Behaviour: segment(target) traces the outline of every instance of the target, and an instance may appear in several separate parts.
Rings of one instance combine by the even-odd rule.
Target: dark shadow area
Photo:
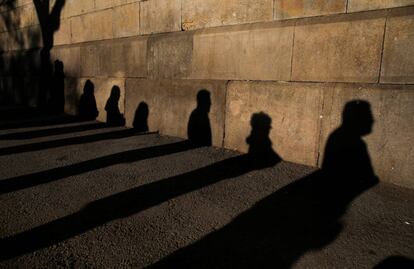
[[[54,72],[52,80],[52,85],[50,95],[51,95],[50,100],[49,108],[52,114],[60,114],[64,113],[65,100],[64,89],[65,88],[64,81],[65,76],[64,73],[64,65],[62,61],[58,60],[56,60],[54,64]]]
[[[0,87],[0,102],[4,104],[17,104],[38,107],[46,110],[51,96],[51,87],[53,87],[52,68],[50,53],[54,43],[54,33],[60,28],[60,16],[66,0],[33,0],[33,2],[40,28],[27,25],[21,14],[21,9],[22,3],[18,6],[18,1],[3,1],[2,5],[7,11],[1,13],[0,18],[6,29],[9,42],[0,45],[0,78],[4,83]]]
[[[125,124],[125,120],[124,116],[121,112],[120,114],[119,106],[120,92],[120,88],[116,85],[114,85],[111,90],[110,96],[106,103],[105,108],[107,115],[107,119],[106,123],[110,126],[124,126]]]
[[[134,129],[141,132],[146,132],[149,130],[148,123],[149,109],[148,105],[144,102],[140,102],[137,108],[134,116],[133,125]]]
[[[76,145],[100,141],[104,140],[125,138],[133,136],[149,134],[154,134],[156,133],[139,132],[134,129],[125,129],[111,132],[101,133],[83,136],[61,139],[49,141],[35,143],[15,146],[4,148],[0,148],[0,156],[12,154],[28,152],[44,150],[54,148],[72,145]]]
[[[11,133],[7,134],[0,135],[0,140],[19,140],[30,139],[48,136],[65,134],[85,131],[99,129],[108,127],[104,123],[94,122],[93,123],[71,126],[60,127],[47,129],[36,130],[24,132]]]
[[[189,119],[187,132],[188,138],[191,142],[197,145],[206,146],[212,146],[212,140],[210,123],[208,115],[210,111],[211,103],[210,92],[202,88],[197,94],[197,106],[192,112]]]
[[[390,256],[376,265],[373,269],[413,269],[414,267],[414,261],[413,259],[401,256]]]
[[[66,1],[64,0],[57,0],[53,1],[53,6],[51,6],[49,0],[33,0],[40,25],[42,34],[42,40],[43,46],[40,52],[41,71],[40,74],[39,99],[39,106],[41,107],[47,104],[46,100],[51,91],[53,92],[55,90],[51,90],[52,78],[52,72],[50,56],[50,52],[53,47],[54,43],[54,33],[59,29],[60,25],[60,16],[64,5]]]
[[[252,208],[241,214],[230,223],[219,230],[209,234],[197,242],[178,250],[150,267],[151,268],[291,268],[302,255],[311,250],[320,250],[335,240],[343,228],[342,218],[351,202],[361,194],[377,184],[378,180],[373,171],[365,142],[360,138],[371,132],[373,120],[369,104],[364,101],[353,101],[346,104],[343,114],[343,121],[341,126],[330,135],[326,147],[322,170],[316,172],[287,185],[255,204]]]
[[[83,90],[83,93],[80,98],[79,102],[78,115],[80,119],[85,120],[95,120],[96,118],[99,114],[99,112],[97,108],[94,92],[95,85],[88,79],[85,83]]]
[[[0,116],[0,130],[11,129],[18,129],[34,127],[41,127],[57,125],[65,124],[74,123],[79,121],[78,117],[73,116],[69,115],[50,115],[49,113],[45,113],[36,109],[19,108],[17,109],[13,109],[1,110],[0,113],[4,113],[3,117],[7,119],[2,120]]]
[[[108,167],[114,165],[122,163],[134,162],[146,159],[158,157],[194,149],[195,147],[187,141],[183,141],[170,144],[156,146],[132,150],[113,154],[86,161],[63,167],[56,168],[27,175],[19,176],[2,180],[0,182],[0,194],[7,193],[35,186],[55,181],[72,176]]]
[[[262,157],[260,156],[253,156],[246,154],[225,160],[190,172],[143,185],[90,203],[78,212],[37,227],[27,231],[1,240],[0,245],[5,250],[0,255],[1,261],[10,258],[58,243],[64,240],[83,233],[98,226],[119,218],[124,218],[174,198],[218,182],[224,180],[237,177],[253,170],[260,169],[273,166],[281,160],[276,153]],[[270,123],[270,119],[265,113],[259,113],[252,117],[252,127],[255,128],[262,125],[256,124],[255,120]],[[249,146],[251,147],[263,149],[266,146],[254,144],[262,141],[256,141]],[[267,133],[257,130],[252,130],[252,133]],[[153,156],[154,147],[149,151]],[[270,149],[265,149],[264,152],[273,151]],[[266,129],[270,130],[270,126],[266,126]],[[260,120],[265,117],[269,119]],[[41,176],[39,179],[46,178]]]

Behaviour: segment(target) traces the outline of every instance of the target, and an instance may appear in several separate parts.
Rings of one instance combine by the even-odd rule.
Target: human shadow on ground
[[[0,240],[0,247],[5,250],[0,253],[0,259],[4,260],[47,247],[119,218],[124,218],[184,194],[194,191],[223,180],[234,178],[254,170],[273,166],[282,159],[272,150],[261,145],[261,141],[268,141],[267,136],[262,139],[250,139],[249,153],[232,158],[183,174],[164,179],[156,182],[150,183],[91,202],[78,212],[18,234]],[[265,130],[252,130],[252,134],[268,135],[270,128],[270,119],[265,113],[259,113],[252,116],[252,128],[261,128]],[[250,152],[254,152],[253,156]]]
[[[78,114],[79,118],[83,120],[94,120],[98,117],[99,113],[97,106],[95,97],[94,92],[95,87],[93,83],[88,79],[85,83],[83,90],[83,94],[81,96],[79,101]]]
[[[111,90],[110,96],[105,106],[105,110],[107,114],[107,119],[106,123],[110,126],[124,126],[125,124],[125,120],[124,116],[121,112],[120,114],[119,106],[120,92],[120,88],[116,85],[114,85]]]
[[[187,128],[187,135],[189,140],[199,145],[208,146],[212,146],[212,141],[211,128],[209,119],[208,114],[210,111],[211,105],[210,92],[202,88],[197,94],[197,107],[191,112]]]
[[[149,129],[148,124],[149,108],[148,104],[144,102],[140,102],[136,110],[133,123],[133,126],[135,130],[143,132],[147,132]]]
[[[19,108],[17,109],[9,109],[1,110],[0,122],[0,130],[13,129],[18,129],[34,127],[40,127],[57,125],[64,124],[74,123],[79,121],[78,117],[64,114],[60,115],[51,115],[48,113],[44,113],[44,111],[40,111],[37,109],[33,109]]]
[[[19,132],[0,135],[0,140],[20,140],[37,138],[55,135],[67,134],[70,133],[86,131],[99,129],[108,127],[105,123],[93,122],[91,123],[60,127],[45,129],[35,130],[23,132]]]
[[[308,251],[321,249],[334,241],[343,229],[342,218],[350,203],[361,194],[377,184],[378,180],[373,171],[365,142],[360,138],[371,132],[373,120],[369,105],[366,101],[357,100],[347,103],[344,109],[342,125],[331,134],[327,142],[322,169],[312,174],[287,185],[255,204],[252,208],[241,214],[230,223],[219,230],[209,234],[195,243],[178,250],[148,268],[291,268],[300,257]]]
[[[22,145],[13,146],[4,148],[0,148],[0,156],[12,154],[22,153],[36,151],[44,150],[54,148],[62,147],[72,145],[77,145],[100,141],[105,140],[114,139],[118,139],[141,135],[154,134],[158,132],[140,132],[134,129],[124,129],[108,132],[67,138],[54,140]]]
[[[410,269],[414,268],[414,260],[410,258],[402,256],[390,256],[382,261],[373,268],[374,269]]]
[[[35,186],[59,180],[68,177],[100,169],[121,163],[130,162],[134,162],[146,159],[153,158],[189,150],[204,146],[204,145],[198,142],[203,140],[193,136],[192,140],[188,140],[164,145],[131,150],[113,154],[82,162],[63,167],[56,168],[27,175],[24,175],[6,179],[0,181],[0,194],[7,193]],[[143,117],[148,117],[148,113],[143,115],[137,115],[145,121],[147,120]],[[107,125],[102,123],[103,127]],[[16,148],[12,148],[11,150],[16,150]],[[196,124],[194,120],[192,124]],[[211,137],[211,133],[207,136]],[[5,151],[10,150],[6,148]],[[207,120],[209,120],[207,114]],[[37,145],[33,147],[38,147]]]

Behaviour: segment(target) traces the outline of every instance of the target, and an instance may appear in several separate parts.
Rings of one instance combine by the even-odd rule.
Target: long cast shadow
[[[27,175],[20,176],[6,179],[0,181],[0,194],[7,193],[59,180],[68,177],[88,172],[118,164],[128,162],[134,162],[146,159],[158,157],[194,149],[199,146],[193,144],[188,141],[182,141],[174,143],[126,151],[101,157],[94,159],[70,165],[64,167],[60,167]]]
[[[5,250],[0,255],[0,259],[4,260],[37,250],[57,243],[87,231],[103,224],[119,218],[124,218],[179,196],[229,178],[233,178],[254,170],[272,166],[282,160],[273,150],[262,145],[250,144],[249,153],[222,161],[187,173],[144,185],[92,202],[78,212],[27,231],[1,240],[0,245]],[[251,119],[258,119],[260,123],[251,125],[256,127],[262,123],[270,123],[270,118],[262,112]],[[271,126],[265,126],[266,130],[252,131],[252,135],[263,134],[268,134]],[[263,136],[263,141],[268,141],[269,139]]]
[[[36,138],[48,136],[64,134],[99,129],[103,128],[108,127],[105,123],[94,122],[92,123],[85,124],[73,126],[69,126],[54,128],[38,130],[29,131],[25,132],[19,132],[0,135],[0,140],[19,140]]]
[[[117,139],[140,135],[153,134],[158,132],[139,132],[134,129],[124,129],[120,130],[111,132],[101,133],[83,136],[78,137],[74,137],[49,141],[35,143],[15,146],[4,148],[0,148],[0,156],[12,154],[28,152],[37,151],[54,148],[72,145],[82,144],[100,141],[110,139]]]
[[[175,252],[148,268],[291,268],[306,251],[321,249],[336,239],[343,227],[341,219],[350,203],[361,194],[377,184],[378,180],[373,171],[366,146],[361,137],[371,132],[373,120],[368,103],[360,100],[350,102],[345,106],[342,125],[330,135],[326,147],[322,169],[308,176],[291,183],[258,202],[255,206],[240,215],[229,224],[221,229],[206,236],[199,241]]]

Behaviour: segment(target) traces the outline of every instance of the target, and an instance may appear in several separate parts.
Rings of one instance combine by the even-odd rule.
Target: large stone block
[[[65,112],[73,115],[77,115],[78,111],[79,101],[84,89],[85,83],[88,79],[93,83],[94,87],[94,94],[97,106],[99,113],[97,120],[104,122],[106,122],[106,115],[105,106],[107,102],[111,92],[113,86],[118,86],[120,89],[119,109],[122,114],[124,112],[125,94],[125,79],[103,78],[84,78],[80,79],[74,78],[66,78],[65,81]]]
[[[74,17],[71,19],[72,43],[84,42],[89,41],[96,40],[109,39],[113,37],[112,22],[112,10],[107,9],[98,12],[90,13],[83,15]]]
[[[274,150],[285,160],[303,164],[315,166],[317,162],[318,140],[320,125],[320,118],[322,107],[322,90],[330,87],[323,84],[289,83],[265,82],[230,82],[228,86],[227,94],[225,138],[224,147],[244,152],[248,152],[248,146],[245,142],[251,131],[250,119],[254,113],[263,112],[272,118],[272,127],[269,138],[272,142]]]
[[[348,0],[348,12],[354,12],[367,10],[371,10],[389,8],[400,7],[405,6],[414,5],[414,0]]]
[[[81,45],[80,48],[80,73],[81,77],[93,77],[98,75],[99,73],[99,48],[98,50],[99,45],[95,43],[94,43],[90,45]]]
[[[386,29],[381,74],[381,83],[391,83],[414,84],[414,15],[414,9],[410,9],[404,16],[392,16],[388,18]]]
[[[139,34],[139,20],[140,6],[139,2],[131,4],[115,7],[113,10],[113,25],[114,37],[123,37],[134,36]]]
[[[151,0],[149,1],[145,1],[140,3],[140,34],[147,34],[163,32],[181,31],[181,0]]]
[[[59,60],[63,62],[64,68],[64,72],[66,77],[79,77],[80,75],[80,47],[76,46],[72,47],[57,47],[52,49],[51,54],[51,59],[53,63],[55,60]]]
[[[345,104],[350,101],[357,99],[364,100],[370,103],[374,121],[372,132],[363,138],[366,141],[371,160],[375,173],[379,176],[380,180],[394,183],[398,185],[414,188],[414,183],[412,175],[414,174],[414,139],[413,135],[414,131],[414,123],[411,116],[414,115],[414,86],[388,85],[379,86],[373,85],[337,84],[334,89],[324,92],[324,97],[323,116],[321,136],[320,165],[323,158],[325,144],[328,137],[341,123],[341,117]]]
[[[192,71],[192,78],[201,79],[224,79],[247,80],[290,80],[293,37],[293,32],[294,28],[290,22],[262,25],[228,27],[221,29],[214,29],[206,31],[202,31],[194,35]]]
[[[377,13],[371,14],[344,15],[333,18],[316,18],[308,19],[298,22],[295,32],[292,73],[292,80],[297,81],[325,81],[348,82],[377,82],[379,77],[380,62],[385,22],[385,13]]]
[[[193,38],[192,34],[184,33],[176,33],[161,36],[151,37],[148,42],[148,53],[149,61],[148,68],[149,76],[152,78],[187,78],[191,73],[192,52],[193,46]]]
[[[277,20],[295,18],[315,16],[340,13],[345,13],[346,11],[347,0],[316,0],[311,1],[305,0],[275,0],[274,5],[274,19]]]
[[[134,79],[128,79],[126,82],[126,111],[127,125],[132,126],[135,114],[139,103],[144,102],[148,105],[149,111],[148,123],[150,131],[158,131],[162,134],[180,137],[187,138],[187,130],[190,114],[196,107],[196,98],[197,94],[201,89],[205,89],[209,91],[211,96],[211,106],[209,114],[213,145],[222,147],[224,132],[225,101],[226,81],[189,80],[156,80]]]
[[[243,1],[235,0],[228,0],[224,1],[220,0],[182,0],[182,27],[184,30],[188,30],[211,27],[218,26],[240,24],[267,21],[271,21],[273,14],[273,0],[264,0],[260,1],[252,0]]]
[[[60,24],[59,28],[54,34],[54,45],[61,45],[70,44],[71,40],[71,30],[70,19],[62,19],[61,21],[60,19]]]
[[[117,77],[146,77],[147,73],[147,38],[141,38],[137,39],[131,39],[119,41],[105,42],[99,45],[99,69],[98,76]]]
[[[95,0],[86,0],[78,1],[70,0],[66,0],[62,10],[61,18],[67,18],[69,17],[76,16],[90,12],[94,10],[95,3]],[[53,0],[50,6],[51,10],[53,8],[55,0]]]

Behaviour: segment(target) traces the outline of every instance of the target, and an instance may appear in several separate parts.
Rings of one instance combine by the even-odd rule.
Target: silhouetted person
[[[204,89],[197,92],[197,106],[192,112],[189,119],[187,132],[188,138],[193,145],[204,146],[212,146],[212,139],[210,123],[208,113],[209,115],[211,105],[210,92]]]
[[[51,98],[50,103],[50,107],[53,113],[57,113],[57,114],[65,112],[64,111],[65,100],[64,91],[64,65],[62,61],[58,60],[57,59],[54,63],[54,74],[52,80]]]
[[[148,105],[144,102],[140,102],[136,110],[134,118],[133,125],[134,129],[140,132],[146,132],[149,130],[148,125],[148,120],[149,110]]]
[[[79,105],[79,117],[83,120],[95,120],[99,113],[97,108],[96,101],[94,94],[94,84],[88,79],[85,83],[83,91],[83,93],[80,98]]]
[[[374,121],[370,106],[368,102],[361,100],[355,100],[347,103],[344,108],[342,116],[342,124],[329,137],[327,141],[322,165],[322,169],[327,177],[333,177],[335,181],[335,188],[342,188],[341,195],[354,195],[358,194],[373,184],[377,183],[378,180],[374,173],[367,148],[366,144],[362,139],[362,137],[371,133]]]
[[[257,202],[253,207],[239,215],[227,225],[220,229],[209,234],[198,241],[171,254],[148,268],[291,268],[306,252],[314,250],[319,251],[337,238],[343,228],[342,218],[350,203],[359,195],[375,185],[378,181],[373,171],[365,143],[361,137],[371,132],[373,120],[369,105],[366,101],[356,100],[346,104],[343,114],[343,121],[340,127],[331,134],[327,143],[323,165],[323,169],[289,184],[279,189],[272,194]],[[263,156],[262,152],[268,152],[271,144],[266,135],[268,129],[267,118],[256,114],[252,118],[252,126],[262,126],[257,130],[253,130],[247,141],[251,143],[249,151],[253,156]]]
[[[185,173],[158,180],[105,197],[89,203],[79,211],[61,218],[0,240],[0,247],[8,248],[0,253],[0,261],[52,245],[119,218],[125,218],[157,205],[224,180],[230,180],[249,172],[274,165],[281,159],[273,152],[274,159],[267,159],[266,164],[258,165],[262,156],[254,155],[259,159],[252,164],[252,157],[249,153],[231,158]],[[177,153],[175,143],[170,145],[164,145],[118,153],[111,156],[107,156],[66,167],[54,169],[45,173],[41,173],[36,180],[36,185],[41,181],[65,177],[86,172],[111,165],[128,162],[133,162],[147,158]],[[252,116],[252,134],[262,134],[267,132],[253,129],[262,128],[264,124],[259,124],[255,121],[269,123],[268,116],[263,113]],[[274,151],[270,148],[266,149],[260,140],[252,140],[249,147],[260,148],[265,152]],[[180,148],[193,149],[193,146],[188,147],[188,143],[184,141]],[[11,181],[16,183],[16,178]],[[266,143],[269,147],[272,143]],[[173,266],[169,268],[181,268]],[[265,127],[270,129],[270,125]]]
[[[272,150],[272,143],[270,139],[269,135],[271,128],[271,119],[266,113],[261,112],[253,114],[250,122],[251,126],[251,131],[250,135],[246,138],[246,142],[249,146],[248,154],[253,161],[258,161],[262,164],[266,164],[269,162],[279,161],[282,159]]]
[[[110,96],[106,103],[105,108],[107,115],[107,124],[113,126],[124,126],[125,124],[125,120],[124,116],[120,112],[118,104],[119,103],[120,95],[120,89],[118,86],[114,85],[111,90]]]

